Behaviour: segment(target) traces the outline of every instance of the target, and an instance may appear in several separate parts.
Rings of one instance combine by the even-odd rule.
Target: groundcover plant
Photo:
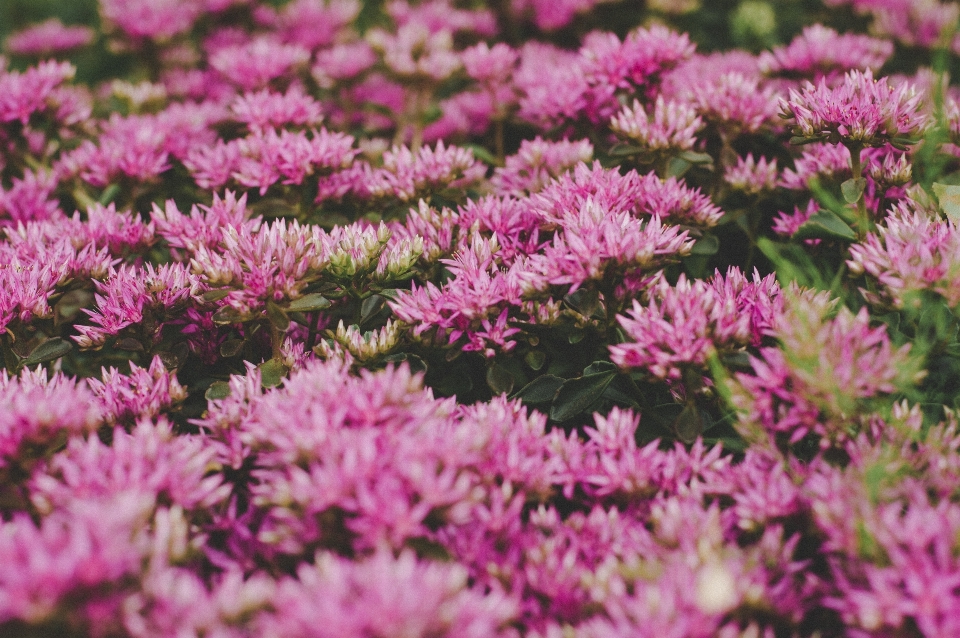
[[[5,37],[0,79],[0,635],[42,637],[729,638],[960,636],[960,90],[950,82],[960,69],[959,3],[934,0],[501,0],[490,3],[447,0],[113,0],[33,3],[9,0],[0,3]]]

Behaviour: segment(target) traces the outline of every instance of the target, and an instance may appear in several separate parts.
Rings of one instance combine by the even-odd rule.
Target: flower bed
[[[91,24],[66,26],[55,18],[9,35],[0,78],[0,634],[32,636],[327,637],[747,637],[960,636],[960,225],[960,91],[949,80],[958,69],[960,3],[802,0],[763,2],[503,0],[499,2],[308,0],[90,0]]]

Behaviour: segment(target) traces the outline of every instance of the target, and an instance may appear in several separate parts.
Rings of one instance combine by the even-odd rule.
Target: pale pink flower
[[[386,5],[387,14],[400,26],[410,23],[418,23],[424,25],[432,32],[449,31],[462,35],[468,34],[488,38],[496,37],[498,28],[495,14],[491,9],[476,7],[462,8],[449,0],[425,0],[415,4],[411,4],[405,0],[390,0]]]
[[[321,87],[330,89],[343,82],[355,79],[373,66],[377,61],[377,54],[365,40],[354,42],[337,44],[328,49],[324,49],[318,52],[314,58],[315,63],[311,71],[313,77]]]
[[[391,33],[379,28],[369,30],[365,36],[373,49],[380,53],[387,67],[393,75],[406,81],[415,81],[439,82],[448,78],[462,66],[462,62],[454,51],[452,31],[446,30],[433,32],[420,22],[409,22],[399,27],[395,32]]]
[[[696,140],[696,133],[704,126],[694,107],[681,103],[665,101],[662,96],[657,96],[652,115],[648,115],[643,105],[635,99],[632,107],[624,107],[611,121],[610,128],[617,134],[635,144],[645,151],[660,152],[674,152],[690,150]]]
[[[960,229],[954,221],[937,219],[923,213],[895,209],[875,231],[867,235],[863,242],[851,246],[848,266],[853,274],[867,274],[880,285],[880,290],[867,296],[869,300],[901,307],[908,303],[915,305],[921,303],[920,291],[931,291],[941,296],[951,308],[960,303]]]
[[[914,370],[908,359],[910,344],[895,349],[884,326],[871,327],[866,307],[856,314],[842,307],[835,317],[830,317],[830,302],[826,296],[814,297],[808,293],[801,297],[794,296],[786,305],[786,310],[773,333],[783,344],[782,348],[763,348],[757,358],[751,357],[753,372],[737,374],[738,385],[733,389],[736,406],[746,411],[742,420],[744,431],[753,436],[751,428],[754,424],[762,428],[761,435],[782,436],[791,444],[813,433],[824,447],[845,441],[858,426],[855,420],[873,398],[888,394],[914,381]]]
[[[773,88],[761,85],[759,78],[736,72],[730,72],[691,87],[688,99],[704,122],[716,126],[730,138],[741,132],[754,133],[764,128],[770,128],[775,124],[778,107],[778,96]]]
[[[358,0],[294,0],[287,3],[274,13],[269,11],[267,4],[255,7],[255,14],[259,22],[267,26],[286,43],[298,45],[312,51],[335,44],[340,35],[351,32],[351,24],[363,6]]]
[[[776,159],[768,160],[764,157],[755,160],[751,152],[745,157],[738,157],[736,165],[727,167],[724,174],[724,181],[734,189],[751,195],[755,195],[771,191],[777,187],[779,174]]]
[[[795,135],[810,140],[823,140],[834,144],[841,143],[859,146],[881,146],[892,140],[903,145],[924,132],[929,119],[920,109],[923,97],[911,84],[903,82],[893,85],[887,77],[875,81],[869,69],[864,73],[852,71],[845,75],[843,82],[831,89],[823,79],[815,86],[808,81],[800,91],[791,90],[789,100],[781,100],[781,114],[792,127]]]

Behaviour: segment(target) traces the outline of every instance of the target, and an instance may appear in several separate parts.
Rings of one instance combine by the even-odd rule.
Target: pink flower
[[[949,306],[953,307],[960,303],[960,229],[954,221],[936,219],[922,213],[896,209],[875,232],[868,234],[863,242],[851,246],[848,266],[853,274],[866,273],[881,286],[877,293],[869,293],[868,301],[902,307],[906,304],[916,305],[921,303],[920,291],[931,291],[943,297]]]
[[[131,363],[129,375],[122,375],[116,368],[102,369],[102,381],[92,378],[88,379],[89,386],[98,399],[105,424],[128,423],[141,419],[153,419],[187,399],[187,391],[177,380],[176,376],[166,369],[159,356],[153,358],[149,368],[145,369]]]
[[[310,54],[304,47],[294,44],[283,44],[270,37],[260,37],[241,44],[229,45],[217,49],[210,54],[209,64],[225,78],[242,89],[248,91],[265,88],[272,82],[288,77],[309,62]]]
[[[730,72],[691,87],[688,99],[705,123],[715,125],[730,138],[741,132],[754,133],[765,127],[770,128],[775,123],[778,106],[777,95],[771,87],[761,86],[759,78],[737,72]]]
[[[684,370],[690,368],[705,372],[709,357],[741,351],[748,346],[757,346],[770,334],[782,311],[779,287],[772,276],[761,279],[756,272],[751,282],[737,270],[731,269],[725,278],[717,272],[711,281],[698,280],[690,281],[683,275],[674,287],[662,279],[649,291],[649,305],[645,306],[635,301],[628,317],[618,317],[620,323],[631,342],[610,347],[611,360],[621,367],[644,370],[652,377],[679,384],[684,378]]]
[[[77,25],[66,27],[58,18],[52,18],[43,22],[21,30],[9,36],[5,44],[7,49],[15,55],[25,55],[42,56],[66,52],[86,46],[94,40],[94,32],[90,27]]]
[[[846,440],[857,427],[855,420],[873,398],[890,393],[914,380],[915,372],[908,359],[909,344],[896,349],[891,343],[884,325],[873,328],[865,308],[855,315],[843,307],[833,319],[828,315],[833,304],[823,295],[816,297],[808,293],[788,302],[786,311],[773,332],[784,343],[782,348],[763,348],[757,358],[751,357],[753,372],[738,374],[734,401],[746,412],[742,420],[744,431],[750,433],[755,424],[771,435],[785,437],[792,445],[808,434],[815,434],[824,448]]]
[[[453,50],[453,38],[451,30],[444,30],[433,32],[426,26],[418,22],[409,22],[400,26],[393,34],[379,28],[368,30],[366,37],[371,46],[382,56],[385,64],[392,74],[399,78],[409,81],[417,80],[437,83],[446,79],[461,67],[462,63]]]
[[[300,46],[312,51],[322,47],[333,45],[341,34],[350,32],[351,24],[361,9],[361,3],[356,0],[294,0],[287,3],[274,13],[268,11],[268,5],[257,6],[255,10],[258,21],[279,35],[283,42]]]
[[[569,292],[574,292],[587,281],[620,283],[634,291],[642,288],[650,276],[665,265],[689,253],[693,243],[686,232],[674,226],[664,226],[659,217],[655,216],[645,223],[625,211],[619,212],[610,211],[591,199],[587,199],[579,210],[567,212],[560,221],[561,230],[541,254],[531,255],[525,262],[532,275],[530,285],[539,288],[539,277],[553,285],[569,287]]]
[[[255,93],[247,93],[237,98],[231,106],[232,115],[238,121],[245,124],[252,133],[262,133],[271,128],[277,129],[289,126],[304,127],[317,127],[323,118],[321,105],[303,92],[302,88],[292,88],[284,94],[274,93],[266,90]]]
[[[135,41],[147,39],[162,42],[170,40],[175,36],[190,30],[204,11],[203,3],[198,0],[105,0],[99,4],[103,20],[118,29],[129,39]]]
[[[753,195],[771,191],[777,187],[779,174],[776,159],[770,161],[763,157],[756,161],[751,153],[744,157],[739,157],[735,166],[727,167],[724,176],[724,181],[734,189]]]
[[[517,153],[506,158],[504,167],[496,168],[491,182],[498,194],[518,197],[537,192],[553,179],[572,169],[580,163],[589,163],[593,156],[593,148],[588,140],[549,142],[538,136],[533,140],[523,140]]]
[[[789,77],[803,77],[815,81],[825,78],[829,81],[850,70],[878,71],[893,53],[893,45],[890,41],[852,33],[839,35],[834,29],[818,24],[807,27],[785,47],[779,47],[761,53],[758,62],[762,71],[767,74]]]
[[[58,62],[51,60],[29,68],[22,72],[8,70],[0,67],[0,123],[18,121],[25,127],[34,113],[46,111],[54,100],[57,91],[65,81],[72,80],[77,69],[67,62]]]
[[[703,126],[702,120],[698,117],[695,109],[685,104],[665,101],[662,96],[657,96],[652,116],[648,115],[639,101],[634,100],[633,107],[624,107],[611,121],[611,129],[618,135],[631,141],[644,150],[655,152],[677,152],[691,149],[696,139],[696,134]]]
[[[920,111],[922,96],[906,81],[893,86],[888,79],[874,80],[872,71],[865,72],[853,71],[846,74],[842,83],[831,89],[823,79],[815,86],[807,82],[800,91],[791,90],[789,100],[781,100],[782,115],[793,128],[794,134],[809,140],[823,140],[835,144],[842,142],[846,145],[867,146],[881,146],[891,141],[903,144],[920,135],[928,124],[928,117]]]
[[[95,431],[102,421],[101,411],[94,395],[85,383],[66,377],[59,373],[49,376],[45,370],[25,370],[19,376],[11,377],[4,371],[0,371],[0,469],[29,462],[48,446],[54,445],[65,435],[79,435]]]

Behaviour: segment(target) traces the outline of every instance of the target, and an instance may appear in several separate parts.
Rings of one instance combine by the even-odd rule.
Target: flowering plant
[[[92,637],[633,637],[810,638],[960,636],[960,397],[960,91],[950,81],[956,69],[958,2],[822,0],[720,2],[583,0],[388,0],[79,0],[71,5],[39,2],[14,27],[0,22],[0,463],[0,635]]]

